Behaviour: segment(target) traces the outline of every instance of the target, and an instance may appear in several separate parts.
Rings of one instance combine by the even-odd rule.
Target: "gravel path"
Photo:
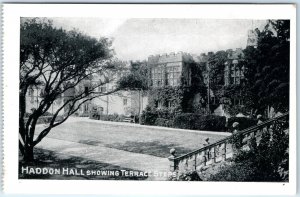
[[[139,170],[145,172],[151,172],[158,176],[151,176],[146,180],[167,180],[167,176],[158,173],[167,173],[169,168],[168,158],[162,158],[148,155],[129,152],[106,147],[99,145],[89,145],[80,143],[72,142],[64,140],[54,139],[46,137],[41,143],[37,145],[37,148],[40,148],[64,154],[96,161],[124,167],[125,168],[129,168],[135,170]]]

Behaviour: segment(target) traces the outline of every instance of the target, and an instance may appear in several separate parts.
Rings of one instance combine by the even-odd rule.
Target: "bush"
[[[234,164],[224,166],[219,168],[217,173],[212,175],[209,177],[209,181],[256,181],[256,177],[253,175],[255,174],[253,169],[252,168],[251,164],[253,164],[249,161],[246,161],[242,163],[232,163]]]
[[[145,110],[143,112],[141,117],[142,121],[141,119],[141,124],[148,125],[155,125],[155,122],[158,117],[158,113],[157,110],[153,109],[151,109],[148,105]]]
[[[157,118],[154,124],[157,126],[169,127],[173,127],[173,120],[166,119],[162,118]]]
[[[158,118],[169,119],[174,119],[174,112],[175,114],[174,110],[170,109],[157,109],[156,111],[158,115]]]
[[[172,176],[168,177],[168,180],[171,181],[202,181],[202,180],[199,176],[196,171],[184,171],[186,172],[178,173],[176,177]]]
[[[242,146],[234,144],[238,149],[237,154],[233,159],[232,165],[227,166],[223,169],[219,169],[217,173],[209,178],[209,181],[252,181],[275,182],[284,182],[289,181],[289,153],[288,149],[289,145],[289,134],[287,128],[279,127],[275,127],[276,131],[268,131],[262,133],[262,137],[258,145],[256,141],[253,137],[249,151],[242,150]]]
[[[106,115],[107,114],[102,114],[98,116],[97,115],[97,119],[104,120],[102,121],[107,121],[122,122],[124,120],[125,116],[123,115],[114,114],[110,114]]]
[[[226,118],[222,116],[209,115],[205,116],[198,114],[189,113],[185,113],[183,114],[177,115],[174,120],[174,127],[179,128],[185,129],[200,130],[219,131],[223,131],[225,130]]]
[[[53,114],[49,112],[46,111],[45,113],[40,116],[52,116]],[[27,118],[33,113],[26,112],[24,116],[26,118]]]
[[[232,125],[234,122],[238,122],[239,124],[239,130],[243,130],[252,126],[256,125],[257,123],[258,122],[254,119],[249,118],[245,117],[232,117],[228,119],[228,130],[231,131],[233,130]]]
[[[38,124],[45,124],[50,123],[50,122],[52,118],[52,116],[42,116],[38,118],[37,123]],[[55,122],[63,120],[63,116],[57,116]],[[29,119],[27,118],[23,119],[26,121]]]
[[[195,114],[191,113],[186,113],[178,115],[174,118],[174,127],[184,129],[195,129],[195,121],[196,119]]]
[[[201,130],[218,131],[224,131],[225,129],[226,122],[226,118],[222,116],[218,116],[210,115],[208,116],[203,116],[201,117],[202,119],[196,121],[195,124],[196,129]]]
[[[89,113],[82,113],[78,115],[80,116],[78,117],[89,117]]]

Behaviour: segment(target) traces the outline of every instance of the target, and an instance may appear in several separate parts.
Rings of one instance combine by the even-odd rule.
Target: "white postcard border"
[[[3,184],[5,193],[29,193],[42,194],[46,193],[73,194],[100,194],[133,195],[142,194],[146,195],[163,194],[172,195],[206,194],[225,195],[233,194],[262,195],[266,194],[273,195],[278,195],[295,194],[296,190],[296,10],[295,5],[290,4],[288,5],[279,4],[275,5],[206,5],[171,5],[167,4],[153,5],[141,5],[127,4],[117,5],[105,4],[99,5],[88,4],[84,5],[78,4],[6,4],[4,7],[4,32],[3,36],[4,44],[4,54],[3,58],[4,72],[3,96],[4,106],[4,176]],[[290,170],[289,174],[290,179],[289,183],[243,183],[221,182],[171,182],[149,181],[90,181],[86,180],[82,181],[64,180],[18,180],[18,118],[19,110],[18,106],[19,102],[18,98],[19,86],[19,60],[20,26],[19,21],[20,17],[92,17],[115,18],[207,18],[230,19],[291,19],[291,25],[290,82]]]

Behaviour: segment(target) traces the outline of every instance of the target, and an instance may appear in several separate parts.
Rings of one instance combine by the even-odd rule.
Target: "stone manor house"
[[[147,60],[143,62],[148,67],[148,86],[149,90],[157,88],[176,87],[182,86],[189,87],[192,85],[192,80],[195,75],[201,75],[204,83],[208,91],[204,95],[199,93],[194,94],[194,98],[188,98],[194,103],[199,103],[206,96],[211,104],[215,106],[213,113],[217,115],[227,116],[222,103],[210,86],[211,82],[221,77],[223,82],[222,87],[237,86],[243,82],[244,78],[245,66],[241,66],[244,56],[242,49],[238,48],[236,50],[228,49],[226,51],[228,55],[224,67],[222,76],[211,76],[210,71],[213,65],[210,64],[209,59],[214,53],[209,51],[207,54],[202,53],[198,55],[181,52],[175,53],[156,55],[150,55]],[[149,96],[147,92],[133,91],[119,91],[119,92],[93,99],[92,101],[88,102],[81,106],[76,115],[81,116],[88,116],[90,112],[96,110],[102,114],[122,114],[127,116],[140,113],[145,109],[149,102]],[[30,89],[27,93],[26,100],[26,111],[30,113],[32,109],[37,107],[42,98],[41,93],[42,87],[36,86]],[[71,96],[77,91],[88,88],[92,81],[85,81],[69,92],[57,99],[48,111],[51,113],[55,112],[64,102],[64,98]],[[98,88],[96,92],[104,93],[113,89],[116,87],[116,83],[126,72],[122,72],[116,74],[114,80]],[[249,30],[248,35],[247,46],[257,47],[257,36],[255,30]],[[234,98],[226,98],[235,105],[242,105],[242,100]],[[201,66],[201,73],[194,73],[192,67],[196,64]],[[167,108],[171,106],[170,104],[165,104],[158,102],[157,108]]]
[[[173,87],[183,86],[190,87],[193,75],[191,67],[192,64],[200,64],[203,68],[202,77],[206,86],[209,87],[209,80],[213,80],[213,76],[208,76],[207,70],[210,65],[209,64],[208,56],[214,54],[210,51],[207,55],[202,53],[198,56],[182,52],[174,53],[158,55],[150,55],[145,63],[149,69],[148,84],[150,89],[156,88]],[[122,114],[127,116],[140,113],[145,109],[148,103],[148,96],[146,92],[132,91],[121,91],[113,94],[96,98],[82,105],[76,114],[79,116],[88,116],[91,110],[96,110],[102,114]],[[224,76],[224,86],[233,85],[239,85],[244,78],[244,67],[237,67],[238,62],[242,60],[243,56],[242,49],[237,49],[235,50],[227,50],[228,54],[228,58],[225,63]],[[40,96],[41,87],[37,87],[30,89],[27,94],[26,108],[29,113],[31,109],[36,107],[41,99]],[[69,95],[70,96],[77,91],[88,88],[92,81],[85,81],[72,91],[70,91],[57,100],[49,110],[52,114],[57,108],[63,104],[63,98]],[[117,73],[115,80],[100,87],[98,87],[97,92],[104,93],[115,88],[117,80],[121,78],[125,73]],[[218,104],[213,91],[209,88],[210,99],[213,104]],[[220,106],[217,110],[217,115],[225,115]],[[200,99],[202,95],[197,94],[197,95],[193,100]],[[160,103],[159,108],[168,107],[161,104]]]
[[[213,56],[214,52],[209,52],[206,54],[195,55],[187,53],[180,52],[178,53],[174,53],[151,56],[148,57],[147,65],[150,71],[149,82],[149,88],[151,89],[155,88],[174,87],[180,86],[189,87],[192,85],[192,80],[195,75],[201,75],[204,83],[208,91],[204,95],[199,92],[193,95],[194,98],[187,98],[192,103],[198,103],[205,98],[206,100],[209,99],[212,105],[215,105],[215,110],[213,111],[216,115],[229,116],[225,113],[223,104],[220,102],[220,98],[216,98],[215,93],[210,87],[210,85],[218,76],[212,76],[208,73],[212,66],[209,60],[209,57]],[[235,50],[230,49],[226,51],[228,55],[224,67],[223,75],[220,77],[224,80],[223,86],[238,86],[243,82],[244,78],[245,67],[238,63],[243,61],[244,55],[240,47]],[[193,73],[192,65],[198,65],[201,69],[201,73]],[[157,108],[168,108],[169,105],[158,102]],[[240,105],[243,101],[239,100],[235,102],[232,97],[227,99],[232,99],[232,103]],[[206,97],[209,93],[209,98]]]

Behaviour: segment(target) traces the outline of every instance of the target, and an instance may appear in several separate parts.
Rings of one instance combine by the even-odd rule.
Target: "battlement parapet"
[[[184,61],[184,56],[188,56],[188,53],[184,53],[180,51],[181,52],[174,53],[176,52],[168,53],[170,54],[165,53],[160,55],[150,55],[148,58],[148,64],[158,64],[162,63],[175,62]]]
[[[244,57],[244,54],[242,48],[236,48],[236,50],[235,51],[231,50],[230,52],[232,53],[228,53],[228,58],[231,59],[240,59]]]

